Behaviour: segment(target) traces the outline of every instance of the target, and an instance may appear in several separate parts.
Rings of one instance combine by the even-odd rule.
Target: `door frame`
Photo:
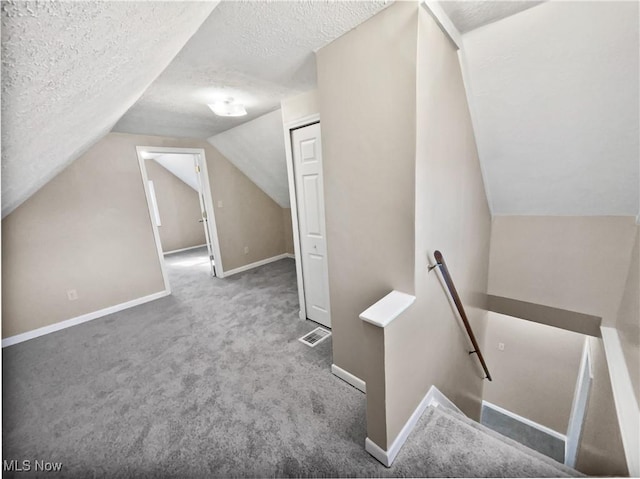
[[[285,151],[289,191],[290,200],[294,250],[299,302],[300,308],[299,313],[299,317],[302,321],[307,319],[304,286],[304,281],[302,271],[302,260],[298,217],[298,213],[293,152],[291,141],[291,131],[317,123],[321,123],[320,114],[316,113],[284,123]],[[331,316],[330,298],[329,291],[327,291],[328,296],[327,300],[330,314]],[[325,233],[326,231],[326,217],[325,219]],[[328,250],[326,260],[328,261]]]
[[[154,218],[148,183],[149,180],[146,168],[145,159],[142,153],[181,154],[191,154],[200,156],[201,160],[201,172],[204,191],[205,209],[208,219],[208,229],[213,249],[216,276],[220,278],[224,277],[221,258],[215,213],[213,206],[211,186],[209,180],[206,157],[204,149],[200,148],[166,147],[148,146],[136,146],[136,151],[142,180],[154,236],[158,258],[160,263],[165,288],[170,292],[170,287],[162,248],[160,240],[159,230]]]
[[[590,347],[588,335],[584,340],[583,350],[574,393],[568,426],[566,434],[565,453],[565,459],[564,464],[574,469],[576,462],[588,409],[591,390],[594,377]]]

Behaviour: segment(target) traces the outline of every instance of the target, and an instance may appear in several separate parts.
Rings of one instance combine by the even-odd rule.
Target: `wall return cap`
[[[359,315],[359,318],[376,326],[384,328],[404,312],[407,308],[413,304],[415,300],[415,296],[400,292],[394,290],[375,303]]]

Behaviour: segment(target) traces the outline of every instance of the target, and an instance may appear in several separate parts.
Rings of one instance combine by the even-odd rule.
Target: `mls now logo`
[[[28,472],[34,470],[34,471],[55,472],[61,471],[62,467],[62,463],[50,462],[39,460],[32,461],[28,460],[3,460],[3,472]]]

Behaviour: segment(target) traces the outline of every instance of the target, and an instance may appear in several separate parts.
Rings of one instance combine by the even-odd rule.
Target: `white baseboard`
[[[365,450],[385,466],[390,467],[402,447],[427,407],[431,406],[447,408],[459,413],[463,414],[457,406],[453,403],[436,387],[432,385],[428,392],[418,405],[403,427],[398,435],[394,440],[388,450],[383,449],[367,437],[365,441]]]
[[[617,415],[626,459],[630,477],[640,477],[640,433],[639,429],[640,419],[640,409],[636,400],[632,382],[622,348],[617,330],[610,327],[601,327],[602,336]]]
[[[30,331],[9,337],[2,340],[2,348],[6,347],[45,335],[102,317],[111,314],[139,305],[164,297],[172,293],[167,290],[163,291],[122,303],[106,308],[79,316]]]
[[[331,372],[338,377],[352,386],[364,393],[366,393],[366,384],[363,380],[343,369],[332,363]]]
[[[448,409],[460,414],[464,415],[464,413],[445,395],[436,387],[432,385],[427,394],[425,398],[427,402],[427,406],[444,407],[442,408]]]
[[[186,251],[199,248],[205,247],[207,246],[206,242],[205,244],[199,245],[194,246],[180,249],[164,252],[163,251],[163,255],[168,255],[172,254]]]
[[[483,400],[482,405],[486,407],[494,410],[504,415],[512,418],[531,427],[563,441],[564,441],[566,445],[566,435],[563,434],[529,419],[519,415],[487,401]]]
[[[278,255],[268,258],[252,263],[230,270],[224,272],[225,277],[242,272],[261,266],[289,257],[287,252],[282,254]]]
[[[286,258],[295,259],[295,254],[289,253],[284,253],[284,254]]]

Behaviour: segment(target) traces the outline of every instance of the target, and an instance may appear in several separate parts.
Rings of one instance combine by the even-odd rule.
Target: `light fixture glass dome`
[[[216,115],[221,116],[234,117],[243,116],[247,114],[247,112],[243,104],[234,102],[233,98],[229,98],[217,101],[212,104],[207,104]]]

